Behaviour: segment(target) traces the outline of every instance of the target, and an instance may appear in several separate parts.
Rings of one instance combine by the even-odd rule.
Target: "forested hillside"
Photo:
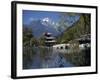
[[[71,40],[73,40],[79,38],[81,35],[90,34],[91,28],[90,21],[91,23],[90,19],[91,21],[90,17],[92,16],[89,14],[81,14],[79,19],[74,23],[73,24],[73,25],[69,27],[64,31],[60,37],[58,37],[58,43],[66,43],[70,41]],[[76,15],[75,13],[74,15]],[[69,13],[69,15],[70,15],[70,14]]]

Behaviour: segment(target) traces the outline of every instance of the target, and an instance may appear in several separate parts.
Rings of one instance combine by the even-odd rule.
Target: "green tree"
[[[63,35],[62,35],[58,38],[58,42],[62,43],[66,43],[71,40],[78,38],[82,35],[86,34],[90,34],[91,27],[90,22],[91,19],[89,18],[91,18],[90,15],[91,14],[80,14],[80,15],[79,19],[72,24],[73,25],[69,27],[64,31]],[[72,13],[73,14],[67,13],[69,14],[65,14],[61,16],[69,16],[67,15],[71,16],[74,16],[78,14]],[[64,23],[62,21],[62,20],[61,18],[61,23]],[[65,18],[67,17],[62,17]],[[65,27],[67,27],[66,25]],[[64,20],[65,20],[65,19],[64,18]],[[62,24],[62,25],[63,25],[63,24]]]
[[[45,45],[45,37],[43,36],[42,35],[39,39],[39,44],[43,46]]]
[[[29,45],[30,45],[30,41],[32,37],[33,38],[34,37],[32,33],[32,29],[27,27],[23,26],[23,44],[24,46]]]

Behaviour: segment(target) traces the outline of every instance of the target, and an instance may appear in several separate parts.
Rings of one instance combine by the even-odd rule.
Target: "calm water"
[[[33,47],[31,48],[27,47],[29,48],[24,48],[23,51],[24,52],[23,55],[23,69],[34,69],[38,68],[36,69],[41,68],[53,68],[66,67],[70,67],[75,66],[73,64],[67,61],[64,57],[63,53],[53,50],[53,48],[44,47],[46,48],[42,47]]]

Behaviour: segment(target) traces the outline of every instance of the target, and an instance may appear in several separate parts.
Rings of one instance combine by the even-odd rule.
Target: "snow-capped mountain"
[[[31,21],[31,23],[27,26],[32,29],[34,37],[36,38],[40,38],[43,34],[43,33],[48,32],[52,33],[54,37],[55,36],[56,36],[60,34],[60,32],[56,29],[55,24],[53,21],[48,18],[45,18],[41,20],[35,20]]]
[[[46,18],[41,19],[41,23],[44,25],[49,26],[50,25],[55,26],[55,22],[50,19],[51,18],[46,17]]]
[[[55,28],[56,31],[60,33],[60,31],[64,31],[66,29],[64,28],[58,25],[60,24],[57,22],[55,22],[49,18],[43,18],[41,21],[42,24],[46,26]],[[60,30],[59,31],[59,29],[60,29]]]
[[[32,20],[30,23],[29,25],[28,23],[28,27],[32,29],[34,37],[38,38],[42,36],[44,34],[42,33],[49,32],[53,34],[53,36],[57,36],[63,32],[75,22],[69,23],[71,22],[67,22],[72,20],[67,20],[66,23],[63,23],[62,27],[61,24],[57,22],[55,22],[49,18],[47,17],[45,18],[36,20]],[[76,19],[75,21],[77,21]],[[78,19],[78,18],[77,17],[77,19]]]

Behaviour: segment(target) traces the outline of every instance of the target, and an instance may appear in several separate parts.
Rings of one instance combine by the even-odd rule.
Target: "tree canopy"
[[[66,43],[71,40],[78,38],[82,35],[86,34],[90,34],[91,28],[90,22],[91,18],[90,20],[91,15],[89,14],[80,14],[80,18],[76,21],[69,27],[66,29],[60,37],[58,37],[58,43]],[[62,13],[62,16],[67,16],[70,15],[71,16],[75,15],[74,16],[78,14],[69,14],[71,13],[67,14],[67,15],[65,14],[63,15]],[[60,24],[61,23],[63,23],[65,22],[61,20]],[[63,18],[64,18],[65,17],[63,17]],[[65,26],[65,25],[64,24],[64,26]],[[61,27],[62,27],[62,26],[61,25]]]

